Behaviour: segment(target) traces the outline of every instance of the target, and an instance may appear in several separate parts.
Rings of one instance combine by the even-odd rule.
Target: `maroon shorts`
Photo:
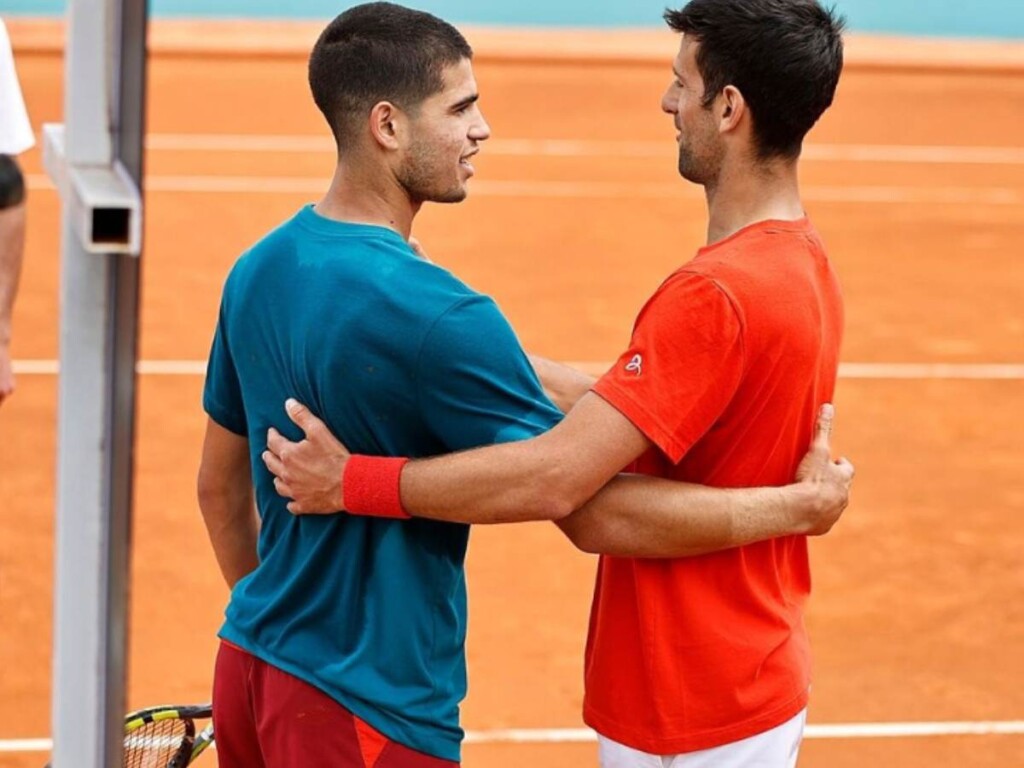
[[[218,765],[222,768],[457,768],[459,764],[426,755],[389,740],[318,689],[226,642],[222,642],[217,657],[213,694],[213,716]]]

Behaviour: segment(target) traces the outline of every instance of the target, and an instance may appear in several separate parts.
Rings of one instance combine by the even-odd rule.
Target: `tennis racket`
[[[193,706],[159,706],[137,711],[126,716],[125,729],[123,768],[185,768],[212,744],[214,739],[212,723],[198,734],[195,721],[209,718],[213,715],[210,705]]]
[[[193,746],[189,763],[195,761],[199,755],[214,743],[214,728],[212,722],[197,736]]]
[[[185,768],[214,743],[214,731],[212,723],[197,734],[195,721],[212,717],[211,705],[192,706],[156,706],[128,714],[125,719],[125,735],[123,747],[123,768]],[[52,768],[49,763],[44,768]]]

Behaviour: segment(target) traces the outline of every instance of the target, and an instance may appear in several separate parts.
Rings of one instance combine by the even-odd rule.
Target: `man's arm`
[[[401,502],[412,516],[471,523],[501,523],[564,518],[582,505],[625,466],[647,450],[650,442],[626,418],[596,395],[588,394],[557,426],[535,438],[409,462],[401,473]],[[268,448],[262,458],[274,476],[278,493],[294,500],[288,510],[297,513],[329,513],[345,508],[341,479],[350,453],[306,407],[291,401],[285,405],[290,417],[307,433],[303,442],[291,443],[273,428],[268,433]]]
[[[825,533],[846,506],[853,469],[847,462],[831,462],[827,438],[831,427],[831,408],[824,410],[813,447],[801,466],[801,482],[782,488],[714,489],[641,476],[620,476],[603,488],[589,504],[582,506],[608,478],[646,450],[650,443],[630,422],[596,395],[587,395],[561,425],[535,439],[408,463],[401,475],[402,505],[413,515],[453,521],[484,523],[554,519],[580,549],[628,556],[675,557],[706,553],[783,535]],[[293,500],[288,508],[295,513],[326,512],[344,508],[341,478],[348,453],[319,419],[298,403],[289,402],[288,414],[307,434],[302,443],[290,443],[272,429],[264,461],[275,477],[277,492]],[[597,461],[604,450],[603,464]]]
[[[257,543],[260,525],[254,504],[249,457],[248,440],[208,419],[197,483],[198,501],[219,566],[230,589],[236,582],[258,566]]]
[[[10,355],[13,307],[19,283],[23,259],[26,218],[23,177],[16,160],[12,157],[0,154],[0,403],[14,392],[15,384]]]
[[[821,408],[816,424],[814,439],[798,470],[796,484],[777,488],[716,489],[697,485],[635,475],[621,475],[606,485],[589,504],[556,524],[582,551],[625,557],[679,557],[699,555],[787,535],[823,535],[833,528],[847,504],[854,471],[848,461],[832,461],[830,439],[834,415],[831,404]]]
[[[593,386],[596,378],[571,367],[536,355],[527,355],[530,363],[541,382],[546,395],[564,413],[568,413],[575,405]]]
[[[403,506],[413,516],[478,523],[493,523],[564,518],[582,506],[624,467],[648,450],[651,442],[620,413],[596,394],[586,394],[558,425],[536,438],[408,463],[401,475],[401,494]]]

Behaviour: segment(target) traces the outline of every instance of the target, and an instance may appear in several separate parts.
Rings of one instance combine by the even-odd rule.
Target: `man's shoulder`
[[[719,263],[710,260],[702,261],[695,259],[674,271],[665,279],[650,299],[663,304],[679,304],[684,307],[696,301],[724,301],[728,303],[736,303],[729,287],[728,270],[721,269]]]
[[[819,236],[810,223],[805,220],[801,222],[763,222],[740,232],[720,243],[700,249],[695,257],[672,276],[689,275],[707,280],[739,304],[766,300],[765,292],[772,294],[783,288],[785,294],[816,282],[818,267],[828,267],[828,259]]]
[[[291,217],[268,231],[250,245],[237,257],[230,270],[229,276],[244,272],[252,267],[255,262],[271,257],[295,238],[295,217]]]
[[[292,315],[313,313],[329,326],[344,318],[373,320],[372,325],[402,336],[404,341],[415,345],[440,322],[457,323],[501,314],[491,297],[478,292],[445,268],[417,257],[399,237],[368,237],[325,239],[304,229],[294,218],[274,228],[240,255],[232,265],[223,286],[225,305],[240,310],[271,301],[287,304]]]
[[[399,269],[389,271],[384,277],[384,288],[396,301],[400,301],[408,311],[419,316],[422,322],[432,323],[443,318],[452,319],[478,314],[481,309],[489,311],[496,305],[490,296],[475,289],[447,269],[437,264],[416,258],[404,260]]]

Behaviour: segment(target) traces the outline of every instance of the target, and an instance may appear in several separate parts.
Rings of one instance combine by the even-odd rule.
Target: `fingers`
[[[323,435],[328,433],[325,423],[314,415],[308,408],[293,398],[289,398],[285,403],[285,409],[290,419],[298,426],[302,429],[307,438],[311,438],[315,435]]]
[[[306,514],[309,512],[302,503],[293,499],[294,493],[290,485],[276,475],[273,480],[275,491],[282,497],[290,500],[286,506],[287,510],[293,514]],[[275,457],[269,451],[264,452],[263,459],[265,463],[270,468],[272,462],[276,462],[279,466],[280,464]]]
[[[289,485],[278,477],[274,477],[274,485],[275,489],[279,495],[285,498],[291,499],[293,495],[292,491]]]
[[[432,262],[419,240],[414,237],[410,237],[408,241],[409,245],[416,255],[425,261],[433,263]]]
[[[262,460],[269,471],[278,479],[285,477],[285,466],[279,457],[271,450],[266,450],[261,455]]]
[[[856,471],[854,466],[846,457],[842,457],[835,462],[837,467],[851,480],[855,477]]]
[[[814,439],[813,441],[816,446],[827,448],[829,447],[830,437],[833,429],[835,412],[834,407],[831,403],[825,403],[820,407],[816,422]]]
[[[285,409],[287,414],[292,421],[303,430],[308,437],[310,426],[318,421],[308,408],[293,398],[288,398],[285,402]]]
[[[282,456],[286,448],[296,445],[296,443],[291,442],[277,431],[275,427],[269,427],[267,434],[267,446],[270,451],[278,457]]]

